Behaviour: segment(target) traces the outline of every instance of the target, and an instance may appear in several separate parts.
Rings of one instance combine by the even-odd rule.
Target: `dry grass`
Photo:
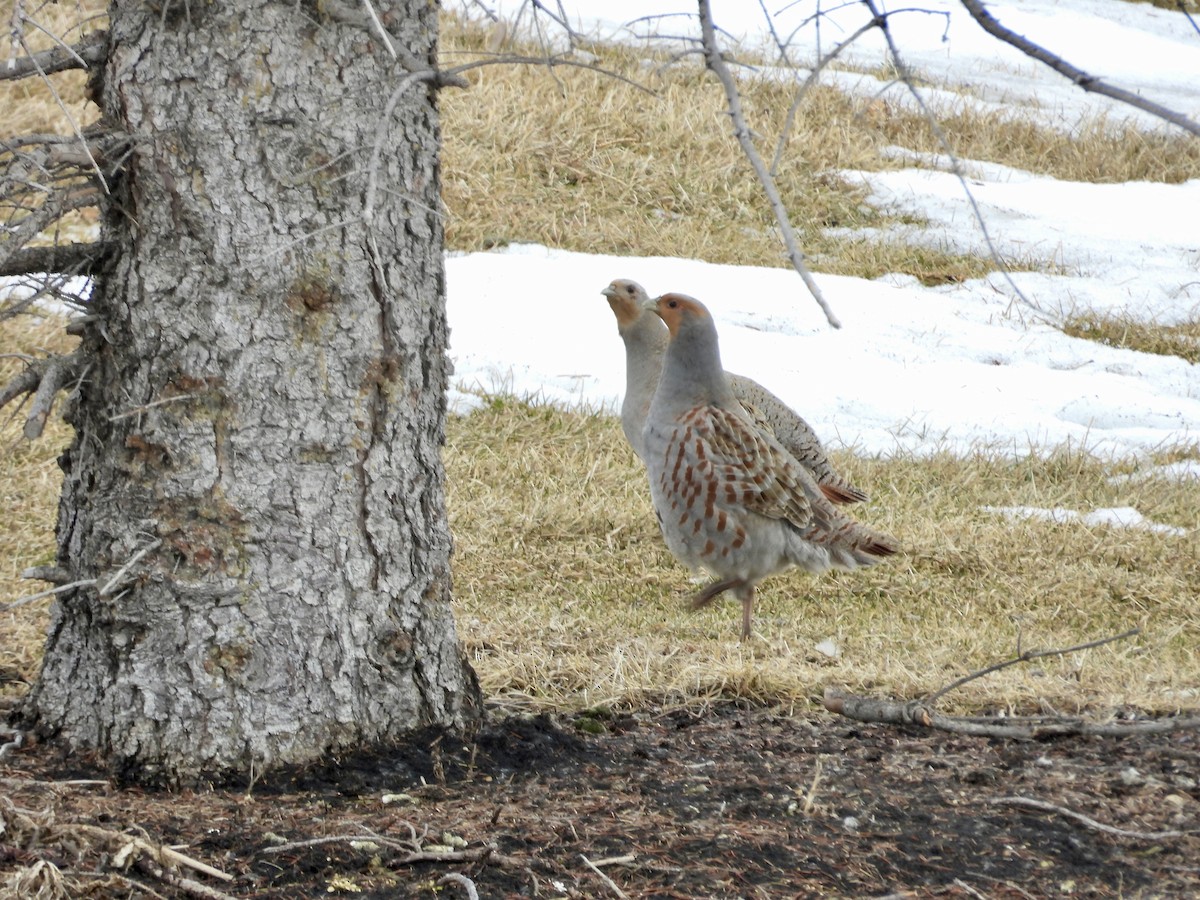
[[[1066,334],[1099,342],[1106,345],[1162,355],[1176,356],[1194,364],[1200,362],[1200,320],[1193,320],[1171,325],[1160,325],[1142,322],[1126,316],[1103,316],[1095,314],[1070,317],[1064,324],[1062,329]]]
[[[474,250],[529,240],[583,252],[684,256],[731,264],[786,265],[770,210],[732,135],[722,93],[715,80],[693,63],[670,64],[627,47],[589,46],[605,68],[654,89],[653,96],[591,70],[500,65],[472,72],[470,90],[442,92],[448,245],[456,249]],[[905,165],[882,152],[895,144],[930,153],[941,150],[926,121],[884,99],[855,98],[817,86],[799,108],[777,180],[814,268],[833,273],[872,277],[900,271],[934,284],[977,277],[992,266],[978,258],[830,235],[825,229],[853,229],[889,224],[887,215],[866,205],[863,192],[838,178],[839,169],[879,170]],[[1069,136],[1005,115],[976,112],[965,105],[943,112],[944,127],[962,157],[1000,162],[1062,179],[1089,181],[1182,181],[1200,176],[1200,143],[1189,137],[1144,134],[1097,120]],[[793,90],[771,78],[743,77],[746,114],[766,153],[774,152]],[[443,58],[450,64],[473,56],[487,43],[488,33],[448,19],[443,34]],[[1013,259],[1014,268],[1053,269],[1052,259]],[[515,47],[535,54],[537,47]]]
[[[695,257],[721,263],[784,266],[786,261],[771,212],[730,131],[723,92],[712,78],[692,63],[647,69],[645,57],[623,47],[591,47],[607,69],[654,88],[653,96],[592,70],[556,69],[553,77],[536,66],[485,68],[471,75],[471,89],[442,93],[448,245],[473,250],[526,240],[584,252]],[[788,151],[778,171],[779,187],[814,266],[828,272],[873,277],[896,270],[941,281],[977,277],[989,269],[987,261],[894,244],[878,244],[828,235],[826,228],[851,229],[884,225],[889,219],[865,203],[865,194],[836,176],[837,169],[872,169],[894,166],[880,151],[893,140],[863,116],[870,104],[818,86],[799,109]],[[792,97],[786,87],[767,79],[745,81],[746,115],[769,141],[778,134]],[[480,48],[484,34],[452,25],[443,36],[444,57],[451,62]],[[1025,266],[1040,267],[1048,261],[1026,260]]]
[[[38,79],[0,80],[0,141],[13,136],[29,133],[69,135],[73,132],[71,118],[79,128],[85,128],[99,117],[99,109],[84,98],[86,74],[80,71],[56,73],[52,78],[57,97]],[[84,2],[26,2],[25,12],[42,30],[32,25],[25,28],[25,41],[32,52],[51,48],[55,44],[46,32],[58,35],[68,44],[77,42],[85,33],[103,25],[102,13],[106,5],[95,0]],[[34,240],[33,244],[50,244],[57,238],[63,241],[91,239],[98,217],[95,208],[69,212],[60,222],[56,234],[48,234]],[[0,226],[16,224],[27,212],[0,202]],[[0,0],[0,21],[8,25],[11,19],[13,0]],[[9,29],[5,27],[2,58],[6,60],[10,50]],[[0,163],[4,162],[4,154],[0,154]],[[7,196],[10,184],[3,193]]]
[[[20,573],[29,566],[53,564],[55,556],[54,529],[61,475],[55,459],[70,441],[71,431],[57,414],[51,416],[42,439],[30,444],[21,435],[23,420],[15,406],[0,410],[0,506],[5,512],[0,524],[0,606],[47,587],[44,583],[21,580]],[[4,696],[6,677],[18,676],[28,680],[34,676],[40,659],[47,618],[48,602],[43,601],[13,610],[0,612],[0,696]],[[66,352],[76,341],[65,336],[60,319],[24,316],[14,320],[0,321],[0,386],[20,372],[23,364],[14,354],[42,355],[47,350]]]
[[[855,690],[910,696],[1023,647],[1065,645],[1141,625],[1142,638],[1063,660],[1047,660],[978,681],[947,701],[961,708],[1088,708],[1196,706],[1200,671],[1200,569],[1195,536],[1005,520],[980,511],[983,505],[1134,506],[1159,521],[1195,530],[1200,526],[1200,485],[1106,480],[1134,463],[1108,464],[1071,452],[1017,462],[988,457],[870,460],[842,454],[838,461],[875,499],[857,514],[903,541],[905,555],[869,571],[815,578],[795,573],[768,581],[755,618],[760,638],[742,646],[731,600],[697,615],[686,611],[687,574],[668,556],[654,523],[642,473],[612,418],[495,400],[475,415],[451,420],[447,455],[459,629],[488,695],[504,705],[545,709],[636,705],[650,699],[689,704],[730,696],[805,706],[833,681]],[[724,262],[783,265],[770,214],[732,139],[719,88],[697,68],[677,65],[655,75],[629,49],[597,47],[604,65],[654,85],[654,97],[589,71],[494,67],[473,74],[471,90],[443,92],[449,246],[472,250],[510,241],[536,241],[580,251],[689,256]],[[818,269],[871,276],[901,270],[935,284],[979,276],[987,260],[826,236],[823,230],[888,224],[834,170],[894,166],[880,151],[891,144],[934,150],[922,121],[886,106],[818,88],[800,111],[779,182]],[[1200,176],[1194,143],[1124,134],[1115,140],[1099,124],[1071,140],[1026,124],[959,111],[953,125],[961,153],[1067,178],[1180,180]],[[17,438],[20,422],[4,415],[0,467],[8,515],[0,526],[0,604],[39,588],[18,578],[24,567],[51,562],[59,475],[54,459],[70,435],[59,421],[32,447]],[[0,669],[34,677],[47,617],[45,601],[0,614]],[[0,86],[1,135],[23,130],[65,130],[52,102],[23,95],[29,83]],[[778,133],[790,96],[779,84],[747,82],[747,113],[768,142]],[[4,353],[62,342],[60,323],[0,323]],[[487,36],[448,22],[442,43],[448,57],[479,48]],[[1136,338],[1141,349],[1172,337],[1169,329],[1152,328]],[[841,656],[832,660],[815,649],[827,637],[837,642]],[[56,76],[80,105],[77,76]],[[2,359],[0,382],[19,369],[17,360]],[[1195,458],[1197,448],[1175,448],[1173,456]]]
[[[21,79],[13,81],[0,81],[0,139],[27,132],[59,134],[71,134],[71,127],[54,97],[38,79]],[[68,44],[77,42],[83,34],[103,23],[98,17],[107,5],[93,0],[86,2],[38,2],[26,2],[26,14],[46,31],[58,35]],[[84,100],[83,91],[87,75],[79,71],[54,74],[54,85],[64,104],[79,125],[85,125],[97,118],[98,110]],[[35,52],[53,47],[55,42],[43,31],[31,26],[25,29],[25,39],[29,49]],[[13,0],[0,0],[0,19],[7,27],[12,17]],[[2,57],[6,60],[10,51],[9,29],[5,27]]]
[[[1116,646],[1018,668],[976,682],[945,701],[957,708],[1057,709],[1132,706],[1163,711],[1197,705],[1200,680],[1200,568],[1195,537],[1165,537],[1152,532],[1008,520],[980,510],[987,505],[1135,506],[1157,520],[1195,530],[1200,524],[1200,485],[1108,484],[1112,469],[1085,455],[1063,452],[1046,459],[953,458],[878,460],[838,457],[853,480],[873,491],[872,503],[855,509],[861,518],[898,536],[905,554],[870,570],[816,578],[795,572],[768,580],[756,612],[756,639],[738,643],[740,614],[732,600],[698,614],[687,611],[688,573],[672,560],[657,532],[643,473],[611,417],[567,414],[508,400],[453,421],[447,451],[459,629],[488,696],[503,705],[531,708],[634,706],[650,699],[681,704],[731,696],[805,707],[831,682],[866,692],[913,696],[1014,652],[1016,648],[1064,646],[1140,626],[1144,636]],[[842,654],[831,660],[815,648],[830,637]]]

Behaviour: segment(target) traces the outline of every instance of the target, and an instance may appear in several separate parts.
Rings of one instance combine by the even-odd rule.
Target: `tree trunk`
[[[322,19],[321,6],[277,0],[206,4],[115,0],[101,102],[108,125],[129,133],[131,153],[110,185],[103,232],[118,250],[92,297],[97,320],[83,337],[90,364],[68,411],[78,437],[61,459],[65,477],[58,529],[58,566],[97,585],[61,595],[54,608],[41,676],[24,711],[40,731],[78,750],[97,751],[128,777],[182,783],[312,759],[321,753],[391,738],[423,725],[463,726],[479,714],[479,686],[459,651],[450,608],[450,546],[441,465],[447,363],[438,161],[439,133],[433,86],[412,79],[388,120],[383,107],[406,73],[369,28]],[[423,64],[434,62],[438,7],[423,0],[374,3],[397,45]],[[370,222],[363,221],[370,178],[377,184]],[[384,150],[372,172],[372,148],[382,128]]]

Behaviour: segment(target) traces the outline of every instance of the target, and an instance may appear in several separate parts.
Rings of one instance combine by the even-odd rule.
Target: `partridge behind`
[[[897,551],[893,540],[851,520],[835,508],[810,473],[773,435],[760,429],[738,402],[721,366],[717,334],[711,315],[701,302],[681,294],[665,294],[651,305],[667,326],[670,336],[659,385],[647,414],[642,443],[653,499],[669,549],[687,566],[712,572],[719,579],[695,595],[692,608],[701,608],[725,590],[733,590],[743,606],[742,639],[750,636],[753,602],[759,581],[794,565],[818,574],[832,567],[851,569],[871,564]]]
[[[618,331],[626,348],[626,389],[621,408],[621,421],[624,434],[638,456],[645,462],[642,446],[642,434],[652,400],[660,379],[669,333],[661,318],[648,307],[650,298],[640,284],[628,279],[616,279],[600,293],[607,297],[618,324]],[[777,396],[753,379],[730,373],[725,373],[735,397],[759,429],[773,435],[795,459],[808,469],[826,496],[835,503],[853,503],[868,500],[867,495],[834,470],[824,447],[809,423]]]

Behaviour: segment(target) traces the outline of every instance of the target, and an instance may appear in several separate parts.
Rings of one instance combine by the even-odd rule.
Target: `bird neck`
[[[620,331],[626,350],[626,382],[627,392],[646,385],[651,395],[657,385],[669,336],[666,328],[658,317],[652,314],[645,313],[633,323]]]
[[[620,331],[626,350],[626,387],[621,409],[622,428],[638,456],[644,458],[642,447],[642,432],[661,374],[668,337],[667,329],[659,317],[645,312],[641,317]]]
[[[710,320],[679,331],[668,345],[660,385],[661,389],[656,396],[677,398],[679,408],[692,408],[698,405],[728,405],[735,401],[723,370],[716,329]]]

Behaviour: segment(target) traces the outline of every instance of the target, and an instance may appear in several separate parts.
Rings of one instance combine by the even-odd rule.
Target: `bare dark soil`
[[[696,713],[658,712],[559,721],[543,718],[494,720],[471,739],[432,734],[386,753],[344,755],[321,766],[278,774],[234,788],[169,793],[67,781],[89,776],[36,746],[17,752],[0,767],[0,897],[21,897],[34,881],[4,888],[6,879],[31,878],[38,860],[51,861],[62,873],[57,896],[117,897],[360,898],[423,897],[581,897],[1197,897],[1200,888],[1200,734],[1012,742],[855,724],[837,718],[798,719],[727,705]],[[149,852],[120,854],[134,834],[153,846],[168,845],[233,877],[229,882],[185,867],[162,869]],[[1048,803],[1136,835],[1111,833],[1058,811],[1034,810],[1025,801]]]

